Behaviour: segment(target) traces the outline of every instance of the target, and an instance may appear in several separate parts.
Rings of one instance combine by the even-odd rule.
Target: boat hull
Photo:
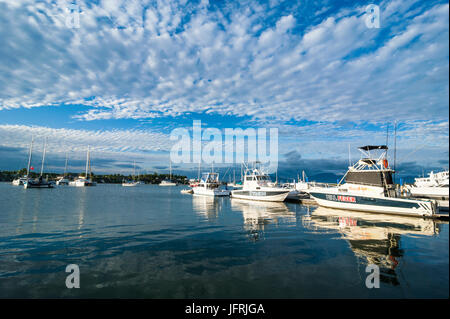
[[[277,191],[263,190],[259,191],[237,190],[233,190],[231,193],[231,197],[240,199],[260,201],[277,202],[281,202],[285,201],[290,191]]]
[[[211,196],[215,197],[219,197],[230,196],[230,191],[228,190],[210,189],[206,189],[202,187],[196,187],[194,188],[193,189],[193,194],[196,195]]]
[[[69,183],[69,186],[80,187],[85,187],[96,186],[96,184],[95,182],[83,181],[74,181]]]
[[[417,187],[413,186],[408,188],[408,189],[412,196],[417,197],[423,197],[442,200],[449,199],[449,188],[447,187]]]
[[[26,182],[23,184],[25,189],[34,188],[40,188],[38,189],[47,188],[53,188],[53,185],[51,183],[43,182]]]
[[[365,212],[402,215],[409,216],[433,216],[435,212],[435,204],[430,201],[413,200],[396,198],[376,197],[370,197],[345,193],[320,192],[314,191],[309,194],[320,206],[331,208],[342,209]]]

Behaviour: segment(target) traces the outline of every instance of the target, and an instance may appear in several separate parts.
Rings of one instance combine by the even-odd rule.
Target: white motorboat
[[[406,188],[410,193],[414,197],[421,197],[437,199],[442,200],[449,200],[449,171],[448,171],[437,172],[439,173],[430,172],[428,177],[416,178],[414,185],[407,185]]]
[[[84,177],[81,176],[76,179],[73,181],[69,182],[69,186],[80,187],[96,186],[97,184],[96,182],[92,181],[92,175],[90,159],[90,149],[88,145],[86,162],[86,166],[85,175]]]
[[[194,196],[195,195],[218,196],[229,196],[231,191],[222,189],[219,180],[219,173],[210,173],[204,173],[200,181],[196,187],[192,188]]]
[[[236,190],[232,190],[231,197],[235,198],[251,200],[262,201],[266,201],[283,202],[287,197],[291,190],[283,188],[274,186],[267,174],[263,173],[261,169],[256,167],[250,169],[246,166],[244,174],[244,181],[242,189]]]
[[[358,148],[364,154],[357,163],[349,168],[345,175],[336,187],[317,187],[307,190],[312,198],[321,206],[325,207],[368,212],[383,213],[414,216],[426,216],[430,217],[434,215],[436,211],[436,202],[428,200],[417,200],[401,198],[397,197],[397,193],[394,185],[392,176],[394,172],[389,166],[387,159],[387,153],[388,147],[384,145],[378,146],[372,146],[371,145]],[[382,153],[377,157],[373,157],[370,151],[378,151]],[[345,183],[341,182],[345,179]]]

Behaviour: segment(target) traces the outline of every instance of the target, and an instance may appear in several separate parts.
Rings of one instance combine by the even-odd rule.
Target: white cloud
[[[363,8],[345,9],[317,24],[308,27],[303,34],[293,34],[292,29],[298,22],[292,14],[280,16],[274,23],[259,34],[257,30],[264,18],[264,10],[257,10],[257,4],[243,12],[233,11],[227,19],[220,12],[163,2],[152,5],[144,1],[102,1],[98,4],[79,2],[81,8],[80,29],[69,29],[56,21],[66,2],[60,1],[56,7],[47,2],[19,7],[14,1],[1,8],[4,16],[0,30],[2,41],[0,74],[0,109],[58,104],[84,103],[95,108],[77,117],[86,120],[113,118],[141,118],[207,111],[242,116],[250,113],[256,119],[273,118],[283,121],[291,118],[332,121],[344,119],[382,121],[391,116],[390,111],[394,109],[399,120],[415,120],[448,117],[448,4],[437,5],[395,25],[396,33],[389,33],[389,24],[380,30],[368,29],[359,14]],[[394,21],[414,3],[383,2],[382,8],[386,8],[383,23]],[[380,40],[380,32],[386,32],[388,38]],[[83,99],[93,96],[97,97],[87,102]],[[418,112],[425,105],[428,112]],[[181,20],[189,18],[183,25]]]

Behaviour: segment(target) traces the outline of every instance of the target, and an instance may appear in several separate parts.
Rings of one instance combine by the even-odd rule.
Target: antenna
[[[389,131],[389,123],[387,123],[386,130],[386,144],[384,145],[388,146]]]
[[[348,145],[348,162],[349,168],[351,166],[351,162],[350,147],[350,142]]]
[[[396,141],[397,137],[396,139],[397,127],[397,123],[395,120],[394,125],[394,174],[396,170]],[[394,184],[395,182],[395,173],[394,175]]]

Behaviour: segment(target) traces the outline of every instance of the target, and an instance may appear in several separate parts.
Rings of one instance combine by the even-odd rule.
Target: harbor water
[[[449,298],[449,222],[424,219],[348,212],[300,205],[296,203],[268,203],[180,194],[181,187],[162,187],[155,185],[143,185],[136,187],[100,184],[95,187],[78,188],[65,186],[52,189],[26,189],[0,182],[0,298],[364,298]],[[67,289],[66,284],[66,267],[70,264],[77,264],[80,271],[80,288]],[[369,274],[366,270],[367,265],[376,265],[380,271],[380,288],[367,288],[366,281]]]

